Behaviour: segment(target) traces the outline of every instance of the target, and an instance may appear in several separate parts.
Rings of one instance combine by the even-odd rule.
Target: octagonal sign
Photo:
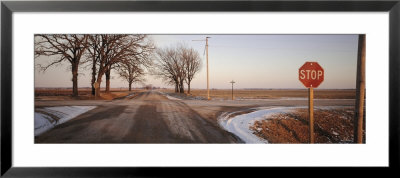
[[[305,87],[310,88],[316,88],[323,82],[324,78],[324,71],[322,67],[316,62],[306,62],[304,65],[299,68],[299,79],[303,84]]]

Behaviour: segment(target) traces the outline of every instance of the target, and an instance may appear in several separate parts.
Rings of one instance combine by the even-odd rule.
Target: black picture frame
[[[234,168],[222,168],[218,169],[212,168],[164,168],[112,167],[95,167],[85,168],[81,167],[69,168],[29,168],[13,167],[12,162],[12,63],[12,35],[13,31],[12,26],[13,12],[113,12],[142,11],[179,12],[191,11],[212,12],[220,11],[231,12],[241,11],[256,12],[270,11],[309,12],[389,12],[389,18],[389,109],[389,153],[389,168],[379,168],[386,170],[388,169],[393,170],[399,168],[399,141],[400,129],[398,120],[400,115],[399,114],[400,88],[399,90],[400,72],[400,0],[393,1],[2,1],[1,4],[1,175],[7,177],[104,177],[156,176],[163,176],[170,175],[175,176],[182,175],[182,169],[187,173],[195,173],[197,176],[202,175],[207,175],[213,171],[229,172],[233,174],[240,172],[240,169]],[[254,173],[263,171],[258,168],[253,168]],[[284,170],[279,170],[276,172],[281,172]]]

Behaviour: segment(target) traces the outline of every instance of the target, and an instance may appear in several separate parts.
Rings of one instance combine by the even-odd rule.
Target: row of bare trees
[[[91,35],[85,34],[40,34],[35,36],[35,58],[42,56],[48,56],[50,60],[47,64],[38,66],[40,70],[45,71],[50,67],[58,65],[66,61],[70,64],[72,75],[73,91],[72,96],[78,96],[78,71],[80,67],[90,67],[92,71],[92,78],[91,82],[92,90],[92,94],[95,94],[95,90],[99,90],[104,75],[106,80],[106,92],[110,91],[111,70],[116,70],[120,75],[124,79],[128,82],[130,91],[132,83],[144,81],[145,67],[151,67],[152,60],[151,55],[155,48],[152,42],[148,39],[146,35],[108,34],[95,34]],[[94,88],[96,86],[99,88]]]
[[[149,69],[152,74],[162,79],[168,84],[175,86],[175,92],[185,93],[184,84],[188,84],[188,93],[190,93],[190,85],[195,75],[201,69],[201,60],[198,52],[184,44],[178,44],[171,47],[156,49],[154,45],[147,35],[108,34],[39,34],[35,36],[35,58],[42,56],[47,56],[48,63],[36,66],[42,71],[46,71],[50,67],[59,65],[65,62],[68,62],[72,75],[73,91],[72,96],[78,96],[78,76],[80,68],[91,68],[91,77],[92,95],[99,95],[100,87],[104,75],[106,80],[106,92],[110,92],[111,71],[115,70],[119,76],[128,82],[130,92],[133,83],[144,82],[145,69]]]
[[[155,51],[155,58],[152,70],[151,69],[152,74],[164,80],[168,84],[175,86],[175,92],[180,93],[184,93],[184,82],[186,82],[188,86],[188,92],[190,95],[190,85],[195,75],[201,68],[201,60],[197,51],[192,48],[187,47],[187,45],[182,44],[178,44],[170,47],[160,48]]]

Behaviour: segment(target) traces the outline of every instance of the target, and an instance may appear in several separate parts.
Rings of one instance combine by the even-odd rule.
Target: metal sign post
[[[309,108],[309,130],[310,128],[309,135],[309,139],[310,143],[314,143],[315,142],[314,133],[314,120],[313,105],[314,107],[313,100],[313,88],[316,88],[323,82],[324,78],[324,71],[322,67],[316,62],[306,62],[304,65],[299,68],[299,79],[303,84],[304,86],[308,88],[309,94],[309,100],[308,104]]]

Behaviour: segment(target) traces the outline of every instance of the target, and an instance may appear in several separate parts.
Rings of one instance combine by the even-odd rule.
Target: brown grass
[[[256,121],[254,125],[251,128],[257,136],[261,137],[267,140],[271,143],[309,143],[309,128],[308,109],[297,109],[296,111],[288,113],[275,114],[261,121]],[[353,120],[354,115],[353,108],[347,108],[345,109],[315,109],[314,112],[315,123],[314,121],[315,135],[315,143],[351,143],[353,139]],[[364,132],[364,139],[365,137],[365,130]]]
[[[234,98],[239,99],[237,98],[248,99],[272,99],[286,97],[293,98],[291,97],[298,98],[304,98],[308,97],[308,90],[281,90],[275,89],[267,90],[269,89],[257,90],[250,90],[241,89],[237,90],[234,90]],[[333,90],[314,89],[314,98],[319,99],[355,99],[355,90],[352,89],[346,90],[341,89]],[[210,91],[210,97],[214,98],[231,99],[231,90],[226,90],[214,89]],[[203,90],[197,89],[191,91],[191,95],[196,96],[200,96],[205,98],[207,95],[207,90],[201,89]],[[166,90],[166,92],[174,92],[171,90]]]
[[[108,93],[100,93],[100,97],[105,100],[114,100],[112,99],[123,97],[128,95],[130,93],[128,92],[112,92]]]
[[[71,96],[72,94],[72,89],[58,88],[53,88],[51,89],[35,89],[35,96]],[[78,91],[78,95],[87,95],[91,94],[91,88],[79,88]],[[113,88],[109,91],[114,92],[128,92],[128,90],[126,89]],[[101,89],[102,92],[106,91],[104,90],[106,89]]]
[[[91,95],[91,89],[89,88],[82,88],[78,89],[78,97],[72,97],[72,89],[35,89],[35,99],[38,100],[88,100],[95,99],[95,97]],[[126,96],[133,92],[136,92],[143,91],[139,89],[130,91],[126,89],[110,89],[112,90],[108,93],[106,93],[103,89],[100,94],[100,98],[97,99],[106,100],[111,100],[122,97]]]

